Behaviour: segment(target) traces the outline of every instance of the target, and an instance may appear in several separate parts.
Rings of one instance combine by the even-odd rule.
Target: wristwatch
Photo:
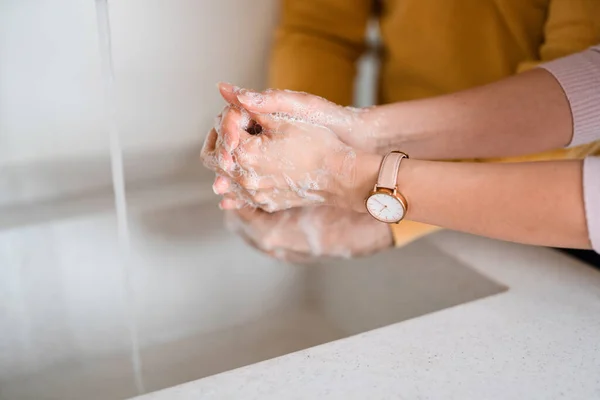
[[[392,151],[386,155],[382,161],[377,182],[373,190],[369,194],[365,200],[366,208],[370,215],[379,221],[390,224],[399,223],[405,216],[408,209],[408,204],[404,196],[398,191],[397,184],[398,171],[402,160],[410,158],[407,154],[399,151]]]

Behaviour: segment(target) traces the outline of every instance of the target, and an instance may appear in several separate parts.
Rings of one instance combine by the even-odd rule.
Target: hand
[[[332,207],[318,206],[319,207],[299,208],[270,214],[260,210],[247,209],[226,212],[226,223],[229,229],[237,233],[252,246],[269,255],[284,261],[302,263],[314,261],[322,257],[350,258],[369,255],[393,246],[393,240],[390,228],[367,215]]]
[[[201,151],[201,160],[206,168],[214,171],[218,175],[212,190],[217,194],[228,193],[227,198],[219,205],[225,209],[240,208],[247,205],[257,208],[259,206],[254,203],[251,196],[248,192],[235,182],[227,178],[228,174],[226,171],[230,168],[233,161],[230,151],[227,150],[228,146],[223,142],[222,125],[223,117],[228,115],[232,107],[227,107],[216,117],[214,125],[206,138]],[[240,122],[240,126],[249,121],[249,116],[244,122]]]
[[[245,90],[229,84],[222,83],[218,85],[221,94],[228,103],[261,114],[275,114],[299,121],[328,128],[343,142],[353,148],[362,152],[384,154],[388,152],[387,140],[379,128],[380,117],[371,112],[377,108],[365,108],[343,107],[317,96],[306,93],[286,90],[268,90],[263,93]],[[232,147],[236,146],[238,139],[234,137],[227,138]]]
[[[362,172],[357,174],[358,161],[370,167],[365,169],[369,175],[375,175],[380,161],[380,156],[359,153],[341,141],[331,129],[311,121],[308,114],[306,120],[280,113],[262,114],[245,105],[245,109],[232,105],[225,109],[215,128],[209,135],[205,143],[202,157],[206,166],[220,173],[214,185],[215,192],[226,195],[220,206],[226,209],[239,208],[247,204],[272,212],[297,207],[323,204],[332,205],[363,211],[362,201],[368,190],[356,183],[366,175]],[[252,119],[262,126],[263,132],[256,137],[245,132]],[[239,91],[240,103],[245,103],[244,96],[254,92]],[[374,176],[370,176],[367,187],[371,186],[375,180]],[[324,115],[323,111],[315,112],[315,116]],[[270,94],[281,93],[272,90]]]

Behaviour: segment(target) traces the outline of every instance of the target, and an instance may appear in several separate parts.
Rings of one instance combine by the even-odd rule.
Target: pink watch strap
[[[401,162],[404,158],[408,158],[408,155],[402,152],[396,151],[387,154],[384,158],[382,162],[376,186],[380,188],[395,189],[397,185],[397,180],[398,172]]]

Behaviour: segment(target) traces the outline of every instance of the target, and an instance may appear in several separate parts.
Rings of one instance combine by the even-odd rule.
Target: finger
[[[220,175],[218,176],[217,176],[214,182],[212,187],[215,194],[221,195],[226,193],[230,191],[232,186],[231,179],[225,176]]]
[[[239,108],[229,107],[223,115],[221,123],[221,133],[223,140],[224,148],[230,152],[236,149],[241,141],[251,136],[247,132],[246,130],[250,124],[250,117],[247,112]]]
[[[214,152],[216,145],[218,134],[215,129],[211,129],[205,139],[201,150],[201,154],[206,154]]]
[[[238,98],[237,100],[237,95],[241,89],[237,86],[224,82],[217,83],[217,87],[221,95],[226,102],[233,105],[240,105]]]
[[[303,198],[309,197],[316,202],[320,202],[322,199],[318,191],[306,191],[300,195],[304,197],[299,199],[299,193],[297,188],[284,189],[278,188],[268,188],[254,191],[251,196],[254,203],[259,205],[263,210],[270,214],[297,208],[303,206]]]
[[[237,210],[241,209],[247,205],[247,203],[245,200],[237,198],[234,199],[226,197],[221,200],[219,204],[219,208],[222,210]]]
[[[252,204],[252,201],[251,196],[244,192],[238,189],[236,189],[222,195],[222,198],[234,201],[241,200],[243,203],[248,204]]]
[[[296,116],[307,116],[316,110],[326,113],[338,108],[336,105],[320,97],[305,93],[283,90],[268,90],[264,92],[259,92],[245,89],[241,89],[237,95],[238,100],[249,112],[261,114],[272,113],[281,113]]]
[[[276,185],[276,181],[273,177],[267,176],[260,176],[248,170],[244,170],[240,169],[232,174],[232,180],[236,186],[253,196],[259,192],[263,192],[263,195],[272,195]]]
[[[236,210],[240,210],[244,208],[251,210],[257,210],[261,205],[257,204],[253,199],[253,195],[252,195],[238,187],[233,182],[231,191],[223,195],[223,200],[228,200],[220,204],[227,208],[223,209]]]
[[[237,147],[233,152],[238,162],[242,165],[251,166],[256,164],[259,160],[259,159],[264,157],[264,150],[266,150],[266,143],[264,135],[256,136],[248,135],[248,137],[241,141]]]
[[[290,121],[292,117],[282,116],[279,114],[270,114],[268,113],[260,114],[249,112],[249,114],[253,121],[261,127],[261,133],[276,133],[282,131],[282,124]]]
[[[200,155],[200,158],[204,166],[209,169],[214,170],[217,164],[216,156],[215,151],[218,135],[215,129],[212,129],[207,136],[204,141]]]
[[[229,178],[224,176],[217,176],[213,185],[213,191],[217,194],[223,195],[223,198],[233,201],[234,203],[227,202],[222,204],[228,204],[224,207],[230,207],[230,204],[235,204],[229,208],[225,208],[239,210],[243,205],[248,206],[242,217],[246,222],[257,217],[263,217],[263,214],[256,214],[252,217],[249,216],[257,210],[254,206],[255,204],[264,205],[269,205],[268,199],[263,203],[255,201],[255,193],[249,193],[242,188]],[[237,201],[241,199],[241,203]],[[260,213],[267,214],[262,211]]]
[[[223,99],[230,105],[240,109],[245,109],[243,104],[239,101],[237,96],[241,92],[241,88],[232,84],[223,82],[218,82],[217,86]],[[246,127],[246,131],[251,134],[261,134],[261,127],[252,123],[254,121],[250,121],[249,127]]]
[[[220,138],[221,133],[220,131],[222,122],[223,114],[227,111],[227,107],[225,107],[215,118],[213,124],[213,128],[217,133],[219,136]]]
[[[245,207],[235,212],[237,217],[242,221],[246,223],[253,221],[264,218],[268,214],[263,211],[259,209],[255,209],[250,207]]]
[[[214,153],[213,160],[209,160],[209,164],[210,162],[214,163],[214,167],[208,167],[216,172],[221,171],[227,175],[231,175],[235,168],[235,163],[232,155],[223,148],[218,147]]]
[[[244,189],[238,185],[234,180],[230,180],[229,185],[229,190],[223,194],[223,198],[228,198],[234,200],[243,200],[247,205],[256,209],[254,201],[252,197],[255,192],[249,192]]]
[[[260,218],[266,217],[271,219],[276,211],[285,210],[291,207],[285,207],[289,202],[284,199],[280,200],[278,195],[274,195],[272,190],[267,192],[259,192],[252,190],[248,191],[238,192],[234,193],[236,194],[230,193],[225,194],[225,197],[238,198],[245,200],[248,205],[262,211],[262,214],[258,214]]]

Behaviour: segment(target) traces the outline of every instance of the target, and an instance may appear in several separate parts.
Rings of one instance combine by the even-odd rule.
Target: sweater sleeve
[[[562,87],[570,103],[573,120],[573,136],[570,146],[574,146],[591,142],[600,139],[600,46],[595,46],[586,51],[540,65],[553,74]]]
[[[537,66],[541,63],[550,61],[582,51],[600,42],[600,1],[594,0],[551,0],[548,5],[546,21],[544,27],[543,41],[538,50],[538,54],[535,59],[525,60],[519,64],[517,72],[522,72]]]
[[[573,135],[571,146],[582,144],[600,139],[600,46],[595,46],[584,52],[560,59],[541,65],[541,67],[552,73],[561,85],[570,104],[573,121]],[[583,170],[583,187],[586,216],[590,240],[595,251],[600,253],[600,157],[589,157],[584,161]]]

